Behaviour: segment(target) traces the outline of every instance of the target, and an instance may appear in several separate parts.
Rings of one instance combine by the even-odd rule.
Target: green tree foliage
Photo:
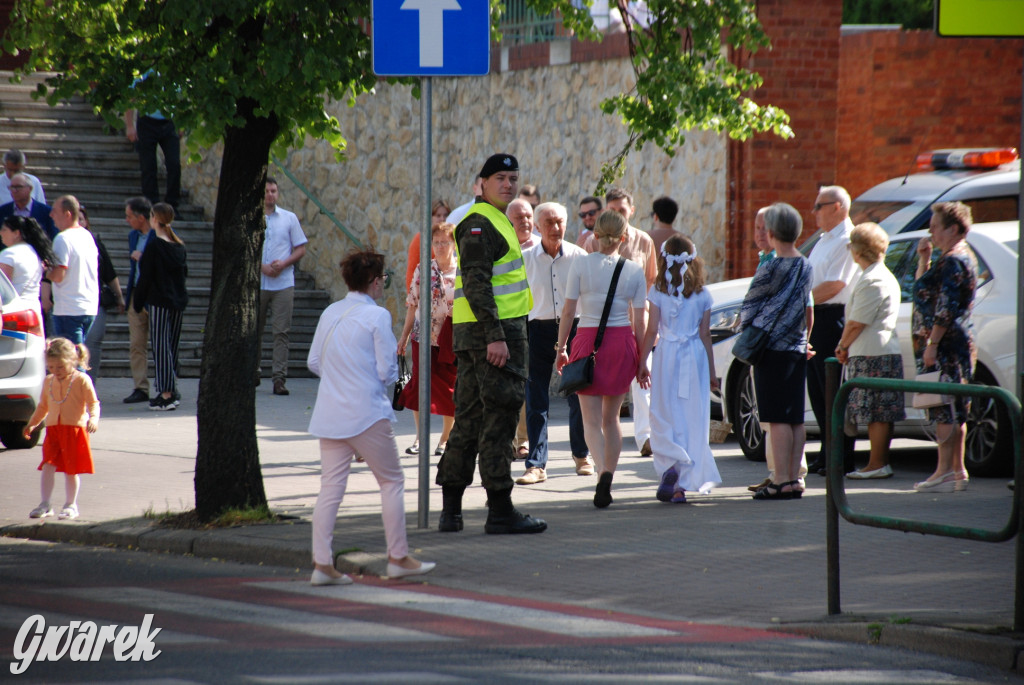
[[[258,267],[264,230],[262,198],[269,156],[303,144],[306,136],[328,141],[341,157],[346,143],[337,119],[326,114],[325,101],[352,101],[375,88],[368,31],[369,0],[312,3],[298,0],[18,0],[4,47],[8,52],[31,51],[24,72],[56,71],[39,93],[52,103],[73,95],[84,95],[112,125],[120,126],[120,114],[129,108],[164,111],[186,132],[193,150],[223,140],[224,148],[214,220],[214,253],[210,305],[205,329],[198,409],[198,444],[195,481],[197,514],[206,521],[225,509],[259,507],[266,503],[256,446],[254,380],[258,362],[256,312],[259,289]],[[602,104],[605,112],[619,116],[630,132],[629,142],[605,169],[603,184],[619,175],[629,150],[654,142],[669,154],[685,142],[686,130],[714,130],[742,140],[764,130],[791,136],[786,115],[775,107],[758,105],[750,97],[761,78],[728,62],[726,48],[751,51],[769,45],[751,2],[743,0],[647,0],[654,21],[637,25],[627,2],[616,0],[626,20],[636,86]],[[566,26],[583,38],[597,38],[587,4],[578,0],[527,0],[537,14],[558,12]],[[495,27],[504,4],[491,0]],[[388,79],[392,83],[415,83],[410,79]]]
[[[843,0],[843,22],[847,24],[898,24],[907,29],[933,29],[934,0]]]

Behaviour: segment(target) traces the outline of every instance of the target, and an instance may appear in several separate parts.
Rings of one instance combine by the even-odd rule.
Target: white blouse
[[[598,328],[617,260],[619,255],[606,255],[596,252],[574,260],[570,269],[566,285],[566,298],[578,300],[577,313],[579,317],[579,327]],[[643,270],[636,262],[626,259],[618,281],[607,325],[613,327],[629,326],[629,306],[642,309],[646,303],[647,286]]]
[[[397,342],[393,332],[391,313],[377,305],[368,294],[351,291],[345,298],[329,306],[320,317],[307,359],[308,369],[321,378],[308,432],[319,438],[343,439],[358,435],[382,419],[397,421],[385,387],[398,379]]]

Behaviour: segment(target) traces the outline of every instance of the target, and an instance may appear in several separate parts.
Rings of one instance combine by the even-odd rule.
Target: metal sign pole
[[[418,359],[419,381],[418,393],[419,401],[419,419],[417,428],[419,448],[418,506],[417,528],[428,528],[430,457],[432,453],[430,438],[431,375],[430,362],[431,340],[431,220],[432,172],[432,85],[430,76],[423,76],[421,80],[420,112],[421,116],[421,185],[423,191],[420,236],[420,323]]]

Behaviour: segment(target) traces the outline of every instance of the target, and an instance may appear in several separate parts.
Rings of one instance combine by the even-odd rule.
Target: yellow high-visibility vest
[[[507,217],[495,207],[486,202],[476,202],[467,213],[466,218],[474,213],[485,216],[509,245],[508,252],[493,265],[491,280],[492,288],[500,319],[509,319],[528,315],[533,305],[532,294],[528,286],[524,260],[515,231]],[[454,285],[453,324],[476,322],[477,320],[463,292],[461,268],[457,268]],[[459,263],[458,246],[456,241],[456,259]]]

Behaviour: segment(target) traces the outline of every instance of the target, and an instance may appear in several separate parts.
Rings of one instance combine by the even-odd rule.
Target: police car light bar
[[[1018,159],[1018,151],[1014,148],[966,148],[934,150],[917,155],[916,163],[919,171],[935,169],[977,169],[994,168]]]

